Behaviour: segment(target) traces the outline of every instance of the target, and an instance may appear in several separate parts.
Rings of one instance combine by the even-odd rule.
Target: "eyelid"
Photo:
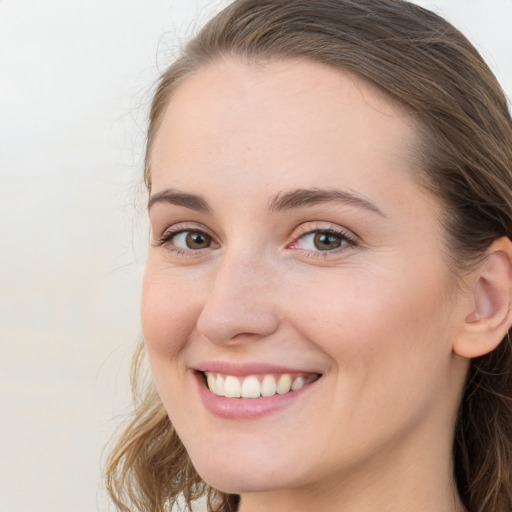
[[[315,222],[309,223],[305,223],[298,227],[293,234],[293,240],[286,245],[287,248],[306,253],[312,254],[316,257],[322,256],[323,257],[333,256],[351,249],[359,245],[359,240],[357,236],[350,231],[338,225],[334,225],[331,223]],[[314,233],[327,233],[339,236],[347,242],[338,248],[331,250],[310,250],[298,247],[293,247],[301,239]]]
[[[316,221],[312,221],[303,223],[295,229],[291,236],[291,240],[285,244],[285,249],[290,249],[303,254],[309,257],[326,257],[338,255],[354,248],[360,245],[360,241],[359,237],[349,230],[336,224],[328,222]],[[180,256],[193,255],[198,255],[202,254],[206,251],[219,248],[220,244],[210,230],[200,223],[192,222],[180,222],[173,225],[164,230],[162,234],[153,241],[153,245],[156,247],[168,246],[169,251]],[[304,237],[315,233],[329,233],[338,236],[344,240],[341,246],[337,248],[325,250],[314,250],[298,247],[293,247]],[[187,231],[203,233],[212,239],[212,246],[200,249],[189,249],[176,246],[171,243],[172,238]]]
[[[215,236],[204,226],[201,224],[185,222],[174,224],[166,229],[152,242],[155,247],[160,247],[170,243],[170,240],[181,233],[186,232],[195,232],[202,233],[211,238],[214,244],[218,246],[219,244],[216,240]],[[205,250],[208,250],[212,248],[198,249],[184,249],[176,246],[176,252],[188,252],[199,253]]]

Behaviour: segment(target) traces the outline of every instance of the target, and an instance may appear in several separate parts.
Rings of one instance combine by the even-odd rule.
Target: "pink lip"
[[[251,375],[288,373],[292,374],[297,373],[319,373],[310,370],[306,371],[302,369],[293,368],[262,363],[235,364],[221,361],[212,361],[199,364],[195,369],[202,372],[211,372],[240,377],[243,377]]]
[[[254,420],[279,411],[292,404],[311,388],[317,381],[314,382],[298,390],[289,392],[282,395],[277,394],[269,397],[251,398],[228,398],[216,395],[209,390],[205,382],[203,373],[196,371],[195,375],[199,393],[205,408],[213,415],[222,419],[237,420]],[[250,370],[244,372],[238,367],[239,372],[232,373],[233,369],[228,370],[225,366],[216,370],[208,369],[208,371],[216,371],[220,373],[225,373],[236,376],[252,375],[260,373],[293,373],[293,371],[284,372],[277,370],[275,366],[270,367],[266,365],[264,371],[256,371],[255,365],[250,365]]]

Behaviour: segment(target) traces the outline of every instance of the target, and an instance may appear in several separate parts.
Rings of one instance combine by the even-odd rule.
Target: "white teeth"
[[[216,379],[215,384],[214,390],[213,391],[214,393],[220,396],[224,396],[224,378],[219,374]]]
[[[220,374],[205,372],[208,387],[213,394],[230,398],[250,398],[269,397],[278,394],[285,394],[291,391],[296,391],[316,380],[319,375],[313,374],[306,376],[297,376],[293,378],[291,374],[282,374],[277,381],[274,375],[270,374],[265,375],[261,381],[258,377],[254,375],[246,377],[224,376]]]
[[[268,396],[272,396],[276,394],[276,382],[274,376],[270,375],[266,375],[263,379],[261,386],[261,392],[262,396],[266,397]]]
[[[207,381],[209,389],[214,393],[217,394],[216,391],[217,387],[216,386],[216,378],[214,374],[210,373],[208,373],[207,376]]]
[[[226,397],[239,398],[241,391],[241,387],[239,379],[233,376],[226,376],[224,383],[224,396]]]
[[[298,377],[294,379],[291,386],[291,390],[294,391],[295,391],[302,388],[305,385],[306,381],[303,377]]]
[[[246,398],[258,398],[261,393],[261,386],[256,376],[251,376],[246,378],[245,378],[242,384],[241,389],[241,397]]]
[[[279,379],[277,383],[277,393],[280,394],[284,394],[290,391],[292,382],[291,376],[288,374],[283,374]]]

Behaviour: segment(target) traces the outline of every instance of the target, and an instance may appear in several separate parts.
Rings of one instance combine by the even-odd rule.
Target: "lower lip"
[[[196,375],[201,398],[207,410],[212,414],[220,418],[234,420],[251,420],[260,418],[276,412],[290,405],[306,392],[314,383],[309,384],[298,390],[289,392],[281,395],[277,394],[269,397],[251,398],[229,398],[216,395],[209,390],[201,373]]]

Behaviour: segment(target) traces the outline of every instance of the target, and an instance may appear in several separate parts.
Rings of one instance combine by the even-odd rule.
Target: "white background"
[[[153,83],[175,51],[176,42],[189,35],[227,1],[169,0],[0,0],[0,512],[59,512],[106,511],[108,507],[101,483],[101,450],[129,405],[127,372],[132,351],[140,332],[138,305],[147,234],[143,206],[144,197],[141,178],[145,117]],[[417,2],[443,13],[474,41],[512,98],[512,0],[439,0]]]

